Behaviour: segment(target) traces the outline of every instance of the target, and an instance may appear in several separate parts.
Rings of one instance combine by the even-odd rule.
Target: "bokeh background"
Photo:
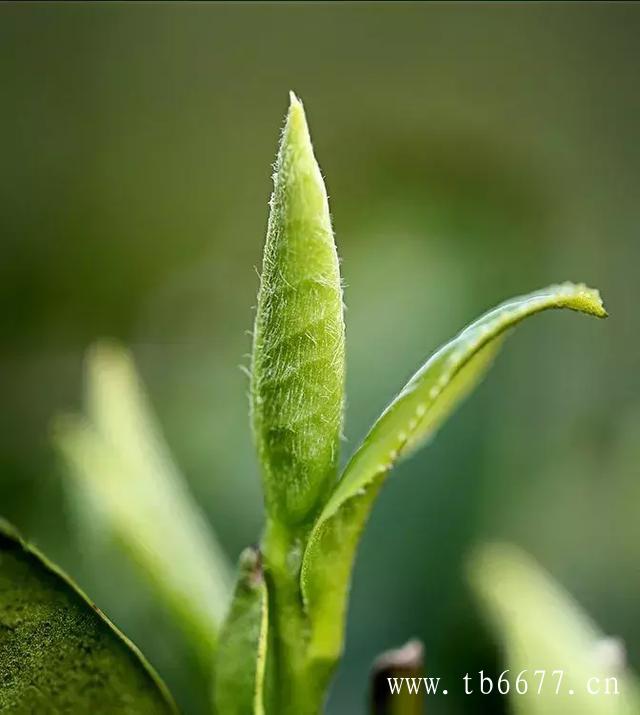
[[[246,366],[270,189],[270,169],[290,87],[305,101],[319,161],[326,175],[346,288],[348,356],[347,456],[392,395],[431,350],[486,308],[509,296],[569,278],[600,287],[612,317],[604,323],[558,313],[535,318],[510,340],[489,377],[429,447],[397,470],[379,500],[359,553],[352,594],[346,652],[328,707],[331,714],[364,712],[368,666],[379,652],[417,635],[426,643],[428,671],[444,678],[498,666],[497,649],[471,599],[464,578],[464,562],[474,544],[499,537],[522,545],[574,594],[607,633],[624,637],[632,666],[640,669],[640,492],[639,227],[640,5],[594,3],[504,4],[52,4],[4,3],[0,8],[0,396],[0,511],[71,572],[111,616],[140,644],[174,688],[187,712],[200,712],[189,666],[162,615],[147,609],[140,584],[98,577],[110,564],[89,562],[71,527],[49,429],[53,416],[81,405],[83,351],[98,337],[113,337],[130,346],[174,455],[231,558],[260,535],[262,516],[259,476],[248,427]],[[454,696],[432,702],[433,714],[502,712],[503,702]]]

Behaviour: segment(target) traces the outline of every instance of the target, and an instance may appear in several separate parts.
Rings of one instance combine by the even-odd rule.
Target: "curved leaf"
[[[293,94],[277,158],[254,332],[251,383],[252,422],[262,470],[268,516],[285,523],[298,524],[322,504],[337,475],[337,463],[344,397],[344,334],[343,309],[338,257],[334,241],[325,186],[313,150],[302,103]]]
[[[640,692],[638,684],[627,670],[620,653],[620,645],[605,636],[572,598],[523,552],[512,546],[498,544],[484,547],[474,554],[469,566],[469,577],[473,590],[504,649],[504,667],[510,667],[509,678],[512,684],[523,670],[522,680],[528,683],[527,693],[513,696],[511,705],[519,715],[629,715],[640,712]],[[610,694],[605,694],[608,678],[614,678],[620,695],[614,695],[614,681],[609,681]],[[589,688],[602,691],[594,695],[588,692]],[[541,674],[537,671],[546,671],[540,687]],[[562,678],[557,674],[557,670],[563,671]]]
[[[228,563],[203,514],[191,495],[183,478],[175,466],[151,414],[128,352],[112,344],[102,344],[92,348],[87,361],[88,409],[91,421],[69,417],[58,419],[55,431],[56,443],[68,466],[65,475],[79,525],[86,529],[101,530],[113,536],[148,579],[163,602],[173,612],[209,671],[219,628],[230,597],[232,580]]]
[[[228,616],[221,631],[216,661],[214,694],[217,713],[221,715],[264,715],[263,691],[267,642],[268,615],[267,594],[259,551],[248,547],[240,557],[238,580]]]
[[[586,286],[566,283],[510,300],[488,312],[434,354],[411,379],[380,417],[346,466],[342,477],[314,525],[304,556],[301,578],[301,587],[311,622],[310,657],[325,663],[329,669],[341,651],[348,586],[359,535],[370,512],[377,493],[389,471],[399,458],[425,443],[461,401],[484,376],[506,332],[526,317],[548,309],[567,308],[599,317],[606,316],[599,294]]]
[[[26,545],[12,528],[0,520],[0,711],[19,715],[65,713],[121,713],[125,715],[150,715],[176,713],[176,708],[164,686],[138,651],[79,590],[70,580],[34,549]]]

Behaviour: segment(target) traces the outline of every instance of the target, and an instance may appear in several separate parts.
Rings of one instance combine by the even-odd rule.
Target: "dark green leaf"
[[[176,713],[176,709],[164,686],[137,650],[65,576],[34,549],[26,545],[6,522],[0,522],[0,711],[17,715],[37,715],[101,713],[118,713],[124,715],[150,715]]]

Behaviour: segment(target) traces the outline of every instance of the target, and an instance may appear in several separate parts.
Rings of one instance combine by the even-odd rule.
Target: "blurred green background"
[[[383,493],[360,549],[352,593],[346,654],[329,702],[329,714],[363,712],[369,664],[378,653],[415,635],[425,641],[428,673],[446,678],[498,666],[497,650],[468,594],[462,570],[473,543],[500,537],[524,546],[576,596],[607,633],[624,637],[632,666],[640,669],[640,493],[639,226],[640,6],[631,4],[10,4],[0,6],[0,272],[0,420],[0,511],[64,566],[142,647],[172,685],[187,712],[199,712],[190,669],[167,622],[147,608],[140,584],[104,576],[120,568],[108,559],[93,564],[73,537],[48,428],[55,413],[80,407],[83,352],[97,337],[115,337],[131,347],[172,450],[231,557],[259,537],[262,515],[259,477],[248,425],[246,366],[270,189],[270,169],[290,87],[304,99],[318,156],[327,180],[346,289],[348,357],[347,455],[394,393],[431,350],[488,307],[509,296],[567,278],[600,287],[612,317],[604,323],[551,313],[530,322],[510,341],[487,380],[429,447],[397,470]],[[501,712],[504,702],[450,696],[432,703],[433,714]]]

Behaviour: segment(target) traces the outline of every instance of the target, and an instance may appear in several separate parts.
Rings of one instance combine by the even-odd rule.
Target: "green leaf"
[[[454,339],[436,352],[411,379],[380,417],[347,465],[341,478],[314,525],[303,559],[301,585],[311,624],[309,654],[329,671],[341,652],[348,587],[358,539],[383,481],[397,460],[425,443],[461,401],[485,375],[507,331],[525,318],[541,311],[554,308],[567,308],[600,317],[606,316],[599,294],[585,286],[566,283],[513,299],[490,311],[466,328]]]
[[[288,524],[300,523],[322,504],[336,477],[344,394],[344,326],[339,264],[333,236],[325,187],[313,150],[302,103],[291,93],[291,102],[277,158],[254,332],[251,384],[252,421],[262,470],[267,510],[270,517]]]
[[[221,632],[216,661],[214,694],[216,710],[220,715],[264,715],[263,693],[267,640],[268,617],[267,594],[259,551],[248,547],[240,557],[239,574],[231,607]]]
[[[66,713],[120,713],[124,715],[147,715],[178,712],[165,687],[138,651],[79,590],[67,577],[33,548],[24,543],[11,527],[0,520],[0,711],[18,715]]]
[[[68,466],[65,477],[80,526],[112,537],[148,579],[161,601],[175,616],[198,653],[206,670],[210,669],[218,631],[231,594],[232,579],[228,563],[204,516],[189,492],[182,476],[175,466],[155,424],[128,354],[114,345],[102,344],[91,350],[87,362],[88,411],[92,421],[72,417],[60,418],[56,424],[55,441]]]
[[[547,574],[519,549],[506,545],[489,545],[479,550],[471,560],[469,570],[470,583],[477,598],[503,647],[504,667],[511,670],[505,677],[514,685],[519,674],[528,687],[526,694],[514,694],[511,701],[514,711],[522,715],[631,715],[640,712],[640,693],[637,682],[625,667],[621,646],[612,639],[607,639],[575,601]],[[613,695],[614,683],[606,678],[616,678],[619,695]],[[541,676],[537,671],[546,671],[540,686]],[[590,695],[588,688],[601,691]],[[562,678],[557,674],[557,670],[563,671]],[[604,694],[607,686],[611,694]]]

